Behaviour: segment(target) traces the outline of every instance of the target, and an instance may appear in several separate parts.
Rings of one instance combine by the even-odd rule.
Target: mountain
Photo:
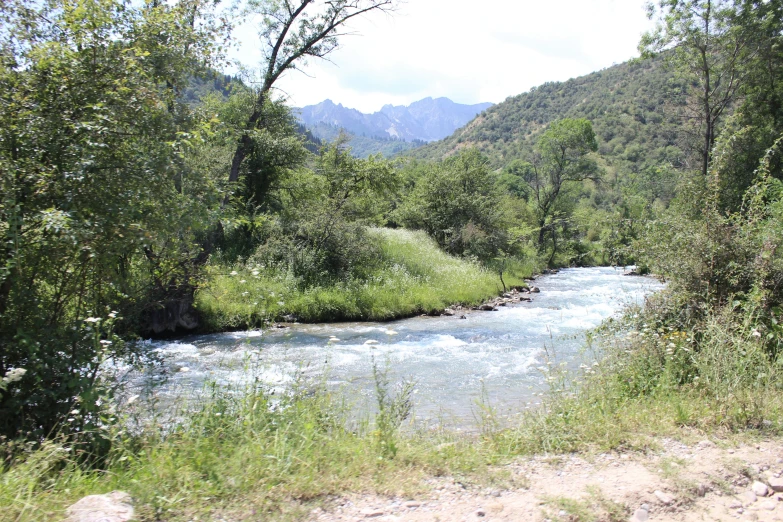
[[[608,166],[636,172],[649,166],[665,164],[681,165],[684,161],[687,144],[683,142],[681,116],[687,84],[667,69],[661,59],[625,63],[564,82],[550,82],[508,99],[487,109],[468,124],[447,138],[408,152],[410,156],[425,160],[439,160],[465,147],[476,147],[486,155],[494,168],[502,168],[514,160],[527,158],[539,134],[552,121],[563,118],[585,118],[591,121],[599,144],[599,153]]]
[[[355,109],[347,108],[330,100],[298,109],[299,120],[319,138],[328,140],[332,138],[335,129],[343,129],[348,133],[358,137],[386,140],[397,140],[405,142],[428,142],[443,139],[470,121],[479,114],[493,105],[489,103],[470,105],[458,104],[447,98],[434,98],[429,97],[406,106],[385,105],[380,111],[370,114],[365,114]]]

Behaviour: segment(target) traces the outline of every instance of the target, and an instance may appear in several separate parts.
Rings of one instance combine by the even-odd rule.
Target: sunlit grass
[[[349,320],[383,320],[438,312],[453,304],[474,305],[502,293],[502,285],[499,276],[471,261],[450,256],[439,249],[433,240],[423,232],[375,228],[370,230],[370,237],[377,241],[381,252],[380,258],[369,275],[351,280],[331,282],[325,285],[301,289],[291,274],[272,273],[259,266],[209,266],[208,283],[197,292],[196,303],[208,330],[231,329],[262,325],[265,321],[284,320],[287,315],[306,322]],[[532,275],[534,266],[517,264],[503,276],[507,285],[524,285],[523,278]]]

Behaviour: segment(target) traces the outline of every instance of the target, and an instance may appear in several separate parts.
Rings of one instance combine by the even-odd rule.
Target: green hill
[[[684,160],[684,147],[678,135],[680,106],[683,102],[686,84],[663,66],[663,62],[659,59],[621,64],[581,77],[562,82],[546,83],[527,92],[510,98],[490,108],[448,138],[411,151],[406,155],[425,160],[439,160],[462,148],[474,146],[486,154],[494,168],[502,168],[514,159],[523,159],[530,153],[537,136],[552,121],[563,118],[587,118],[592,122],[600,147],[599,152],[609,165],[636,171],[650,165],[665,164],[680,165]]]

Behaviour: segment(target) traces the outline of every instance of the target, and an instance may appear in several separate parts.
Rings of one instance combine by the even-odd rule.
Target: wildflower
[[[238,272],[234,270],[235,271],[230,272],[229,276],[237,276],[238,274]]]
[[[674,343],[670,343],[666,346],[668,346],[668,348],[676,348],[676,345]]]
[[[27,370],[23,368],[16,368],[7,372],[5,376],[2,380],[5,383],[12,383],[21,380],[23,376],[27,373]]]
[[[239,283],[241,284],[245,284],[247,281],[243,279],[244,280],[240,280]]]
[[[107,340],[102,340],[101,339],[100,344],[104,346],[108,346],[114,343],[111,342],[113,341]]]
[[[101,319],[97,317],[89,317],[83,320],[86,322],[91,323],[96,323],[100,321]]]
[[[752,336],[758,338],[762,337],[761,336],[761,333],[756,329],[755,328],[752,332]]]
[[[118,313],[117,311],[111,311],[108,315],[109,318],[116,318],[116,317]]]
[[[250,273],[254,276],[258,276],[259,275],[259,271],[258,270],[254,270]]]

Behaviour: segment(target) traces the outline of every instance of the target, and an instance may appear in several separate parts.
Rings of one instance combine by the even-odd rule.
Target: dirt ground
[[[587,457],[579,455],[523,459],[505,467],[508,487],[494,489],[478,488],[447,477],[431,480],[432,493],[418,498],[385,498],[369,496],[347,496],[309,514],[312,521],[480,521],[680,521],[685,522],[751,520],[783,522],[783,463],[783,440],[737,445],[722,441],[703,440],[689,445],[667,439],[659,441],[658,450],[644,455],[636,453],[609,453]]]

